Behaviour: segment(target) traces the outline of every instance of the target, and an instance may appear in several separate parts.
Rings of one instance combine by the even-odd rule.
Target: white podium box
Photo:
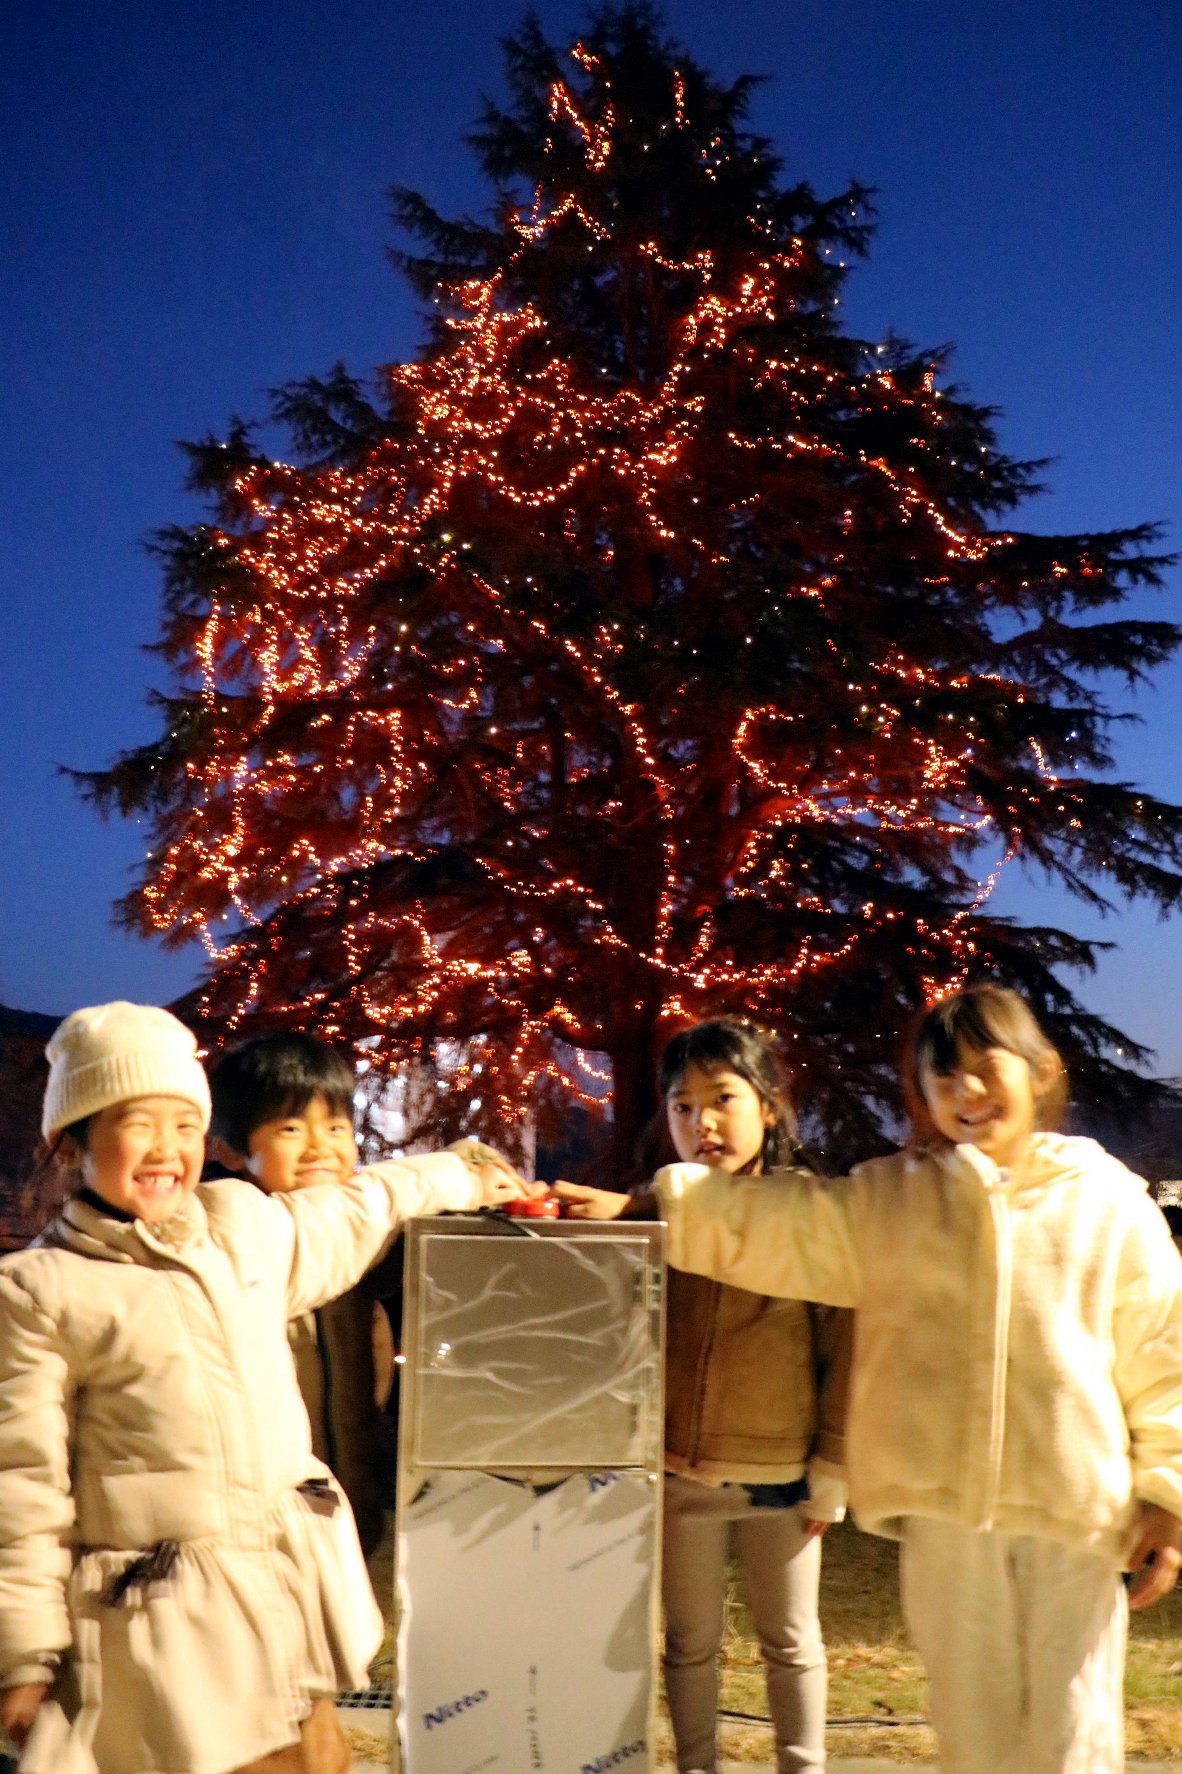
[[[482,1216],[414,1221],[407,1234],[396,1561],[396,1723],[392,1765],[406,1774],[642,1774],[651,1769],[659,1599],[660,1482],[663,1433],[663,1227],[506,1219]]]

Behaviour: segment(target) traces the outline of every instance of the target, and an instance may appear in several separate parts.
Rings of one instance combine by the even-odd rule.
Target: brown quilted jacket
[[[844,1476],[844,1422],[852,1339],[853,1313],[794,1300],[772,1298],[671,1268],[668,1274],[668,1318],[666,1380],[666,1469],[709,1482],[777,1483],[791,1481],[807,1471],[840,1479]]]

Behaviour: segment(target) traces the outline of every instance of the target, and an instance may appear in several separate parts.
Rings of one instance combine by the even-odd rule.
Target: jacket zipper
[[[693,1409],[687,1441],[687,1457],[691,1472],[697,1466],[701,1450],[701,1434],[705,1403],[722,1294],[722,1283],[712,1282],[709,1321],[696,1371]]]
[[[206,1273],[203,1265],[184,1253],[151,1239],[150,1247],[193,1278],[209,1306],[219,1333],[226,1362],[240,1403],[244,1394],[243,1378],[233,1352],[234,1346],[218,1291]],[[243,1524],[257,1529],[257,1522],[244,1524],[241,1508],[230,1504],[229,1481],[236,1464],[240,1464],[244,1448],[240,1442],[231,1458],[229,1437],[230,1425],[223,1420],[223,1414],[211,1398],[209,1408],[218,1446],[222,1471],[222,1503],[230,1540],[239,1539]],[[247,1413],[246,1434],[250,1464],[253,1470],[253,1483],[249,1488],[257,1499],[262,1495],[262,1465],[257,1427],[253,1420],[253,1413]]]
[[[1000,1188],[989,1191],[988,1198],[994,1236],[996,1272],[995,1288],[989,1433],[980,1529],[987,1530],[992,1527],[999,1494],[1003,1445],[1004,1441],[1009,1329],[1012,1300],[1012,1228],[1008,1204]]]

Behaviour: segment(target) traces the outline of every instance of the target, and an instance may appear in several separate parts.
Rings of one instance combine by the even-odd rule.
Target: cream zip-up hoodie
[[[669,1263],[749,1290],[857,1308],[855,1352],[847,1437],[851,1506],[864,1529],[896,1537],[908,1515],[924,1515],[1093,1546],[1119,1562],[1121,1539],[1142,1499],[1182,1517],[1182,1263],[1143,1182],[1091,1140],[1038,1133],[1017,1166],[1005,1172],[971,1145],[930,1153],[906,1151],[865,1164],[838,1182],[786,1170],[750,1182],[691,1164],[661,1170],[654,1186],[669,1228],[666,1251]]]

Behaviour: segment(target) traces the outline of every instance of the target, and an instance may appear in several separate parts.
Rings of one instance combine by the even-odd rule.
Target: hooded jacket
[[[316,1460],[287,1342],[287,1321],[351,1287],[409,1214],[476,1206],[477,1185],[460,1158],[444,1154],[374,1167],[340,1183],[271,1198],[237,1180],[204,1185],[170,1220],[154,1224],[118,1219],[74,1197],[36,1245],[0,1263],[0,1687],[57,1678],[21,1760],[26,1774],[221,1774],[293,1741],[309,1696],[363,1683],[382,1630],[349,1512],[323,1463]]]
[[[670,1264],[753,1290],[858,1309],[847,1441],[851,1506],[863,1528],[896,1537],[908,1515],[924,1515],[1092,1546],[1119,1562],[1121,1542],[1141,1499],[1182,1517],[1182,1263],[1143,1182],[1091,1140],[1038,1133],[1016,1166],[1002,1171],[974,1146],[898,1154],[863,1165],[839,1182],[783,1170],[750,1183],[696,1165],[672,1165],[659,1173],[654,1186],[669,1228],[666,1251]]]

